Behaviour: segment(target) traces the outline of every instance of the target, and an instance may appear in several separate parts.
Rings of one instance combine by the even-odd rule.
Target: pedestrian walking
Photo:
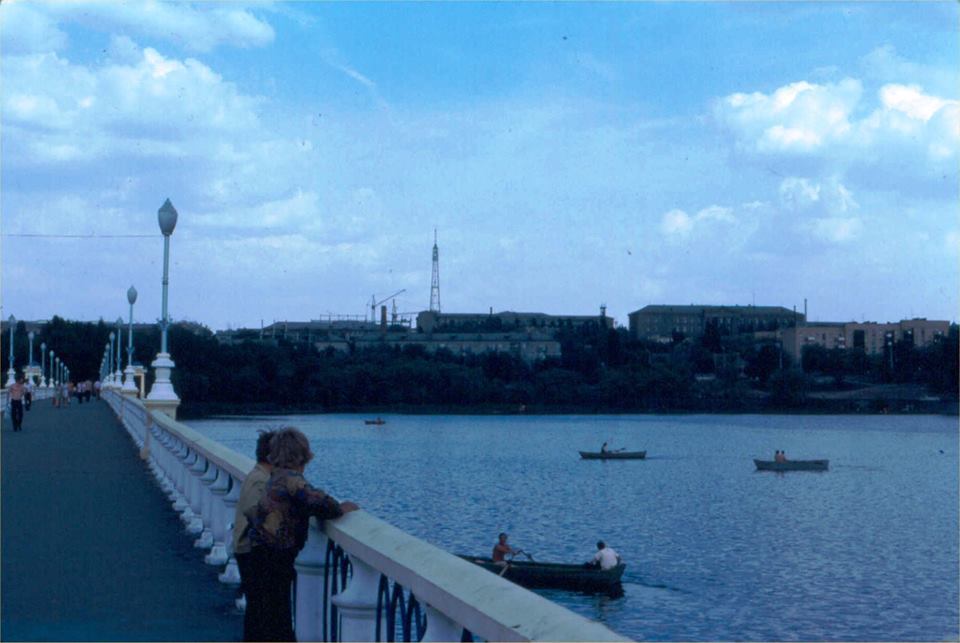
[[[22,431],[23,411],[23,403],[25,391],[24,379],[22,375],[17,375],[15,382],[10,388],[9,392],[11,411],[11,419],[14,433]]]

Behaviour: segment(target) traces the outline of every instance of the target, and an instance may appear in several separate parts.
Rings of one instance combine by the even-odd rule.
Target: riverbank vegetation
[[[880,355],[867,355],[861,350],[808,347],[796,365],[773,343],[757,343],[752,337],[709,334],[697,339],[678,337],[666,344],[632,340],[626,330],[585,327],[560,333],[561,356],[528,363],[506,352],[459,356],[443,350],[428,354],[421,346],[398,347],[387,345],[341,352],[278,340],[267,344],[253,341],[231,346],[219,344],[207,328],[193,324],[170,327],[170,352],[176,364],[172,381],[182,400],[182,416],[237,412],[389,411],[450,412],[818,412],[955,411],[958,386],[958,327],[953,324],[948,335],[921,349],[900,341]],[[69,364],[75,377],[95,379],[111,326],[69,321],[55,317],[34,340],[35,361],[39,361],[39,343],[44,342]],[[135,333],[135,358],[149,365],[159,347],[159,330],[151,328]],[[18,365],[26,363],[27,337],[21,322],[15,338]]]

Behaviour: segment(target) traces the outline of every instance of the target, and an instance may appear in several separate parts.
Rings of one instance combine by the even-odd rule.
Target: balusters
[[[231,476],[231,482],[229,491],[223,500],[224,510],[228,519],[225,530],[225,543],[230,543],[231,545],[226,567],[223,573],[218,576],[219,581],[222,583],[235,585],[240,583],[239,570],[232,549],[232,531],[236,505],[239,499],[242,481]],[[213,550],[210,555],[213,556]]]
[[[226,540],[232,535],[227,529],[227,524],[232,521],[236,500],[234,500],[228,509],[227,500],[231,485],[232,477],[225,471],[217,466],[217,477],[210,487],[213,506],[212,533],[213,541],[212,548],[204,559],[206,564],[219,566],[225,564],[228,560],[226,549]]]
[[[327,537],[320,529],[316,518],[311,516],[307,541],[304,548],[299,554],[295,562],[296,575],[295,610],[296,617],[295,622],[297,640],[302,641],[316,641],[323,640],[324,606],[326,598],[324,581],[326,568]]]
[[[187,494],[186,494],[192,514],[190,520],[185,520],[187,533],[192,534],[199,534],[203,531],[204,522],[201,514],[202,510],[201,503],[202,485],[199,478],[204,474],[207,468],[207,459],[198,453],[197,457],[192,466],[188,468]]]
[[[341,618],[339,640],[350,641],[374,641],[377,625],[377,602],[381,573],[351,554],[350,561],[354,572],[344,591],[332,597],[331,601],[338,608]],[[384,618],[381,614],[381,628],[385,627]]]
[[[200,510],[199,514],[202,519],[202,531],[200,536],[194,543],[194,547],[204,549],[210,549],[213,545],[213,533],[214,509],[213,504],[214,500],[211,487],[219,474],[219,469],[213,462],[209,462],[206,471],[199,479],[200,487],[199,491],[200,499]]]

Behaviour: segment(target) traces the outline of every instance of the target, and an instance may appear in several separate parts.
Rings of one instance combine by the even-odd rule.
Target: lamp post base
[[[146,399],[146,406],[152,410],[159,410],[176,420],[176,410],[180,403],[180,399],[176,394],[170,380],[170,372],[175,366],[168,353],[159,353],[151,365],[155,370],[155,380]]]
[[[132,366],[128,365],[124,372],[124,377],[122,389],[121,388],[122,394],[133,397],[137,396],[139,391],[134,380],[135,373]]]

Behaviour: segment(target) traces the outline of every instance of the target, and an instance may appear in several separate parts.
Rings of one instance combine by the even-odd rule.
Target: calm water
[[[358,415],[321,415],[193,421],[189,425],[252,458],[257,429],[290,423],[309,435],[318,457],[308,468],[307,478],[342,499],[357,500],[364,508],[419,537],[453,552],[488,555],[499,531],[509,531],[511,543],[546,561],[583,561],[591,555],[598,537],[616,549],[628,564],[622,599],[549,591],[546,596],[625,635],[650,640],[958,640],[958,420],[931,416],[548,416],[544,417],[388,416],[385,427],[367,427]],[[794,459],[830,458],[829,473],[755,473],[751,457],[770,458],[779,447]],[[596,450],[607,439],[613,448],[648,449],[647,461],[580,461],[577,449]]]

